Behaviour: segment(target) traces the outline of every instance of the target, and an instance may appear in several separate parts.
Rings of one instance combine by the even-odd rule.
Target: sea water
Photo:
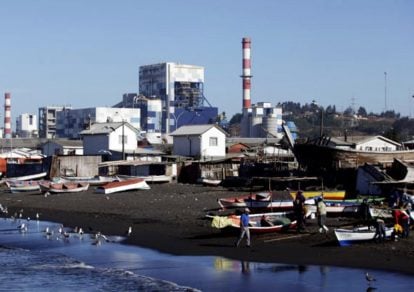
[[[339,291],[361,291],[377,289],[382,292],[393,289],[411,290],[414,280],[412,276],[389,272],[320,266],[307,266],[246,262],[211,256],[174,256],[143,248],[121,244],[123,237],[107,236],[96,237],[89,234],[77,234],[66,228],[59,232],[60,225],[52,222],[0,219],[0,290],[15,291],[195,291]],[[369,283],[365,278],[366,271],[374,276],[377,280]],[[49,234],[44,231],[49,228]],[[22,223],[26,228],[21,229]]]

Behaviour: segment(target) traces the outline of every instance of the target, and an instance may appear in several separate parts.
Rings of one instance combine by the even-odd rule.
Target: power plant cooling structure
[[[242,71],[243,69],[242,74],[241,76],[243,84],[243,110],[247,109],[251,107],[251,76],[252,78],[251,71],[251,39],[247,37],[246,37],[242,39],[243,58]]]
[[[9,139],[13,138],[12,137],[11,120],[11,97],[10,93],[5,93],[5,107],[4,126],[4,138]]]

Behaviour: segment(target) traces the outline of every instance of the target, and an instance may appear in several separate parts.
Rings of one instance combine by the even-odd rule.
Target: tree
[[[364,117],[368,116],[367,115],[367,112],[365,108],[361,106],[360,106],[357,112],[358,115]]]
[[[346,108],[344,112],[343,111],[344,116],[348,116],[349,117],[354,115],[354,111],[352,107],[347,107],[349,108]]]
[[[240,113],[238,113],[234,115],[233,116],[230,120],[229,123],[231,125],[235,124],[239,124],[240,123],[242,118],[242,114]]]

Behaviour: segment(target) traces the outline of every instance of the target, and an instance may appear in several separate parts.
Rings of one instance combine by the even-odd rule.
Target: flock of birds
[[[82,227],[76,227],[73,229],[64,227],[62,224],[57,227],[47,227],[42,231],[47,239],[67,239],[70,237],[76,237],[82,239],[85,233]],[[18,221],[19,225],[17,226],[17,230],[22,233],[28,232],[28,225],[31,220],[30,216],[25,219],[23,217],[23,209],[20,209],[19,212],[15,212],[10,218],[14,221]],[[99,231],[95,231],[89,226],[89,235],[92,240],[92,245],[99,245],[103,242],[115,242],[103,234]],[[8,209],[0,203],[0,212],[7,216],[8,214]],[[130,236],[132,233],[132,228],[130,225],[128,229],[125,233],[125,236]],[[41,216],[37,212],[35,216],[38,222]]]

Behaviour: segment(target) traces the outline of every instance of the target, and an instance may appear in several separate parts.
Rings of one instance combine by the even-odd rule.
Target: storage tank
[[[261,137],[262,127],[262,117],[260,116],[259,116],[252,117],[252,118],[250,126],[250,136],[248,137]]]
[[[275,138],[280,136],[278,133],[278,120],[276,116],[277,115],[270,115],[263,118],[263,122],[262,124],[263,130],[262,128],[263,137],[275,137]]]

